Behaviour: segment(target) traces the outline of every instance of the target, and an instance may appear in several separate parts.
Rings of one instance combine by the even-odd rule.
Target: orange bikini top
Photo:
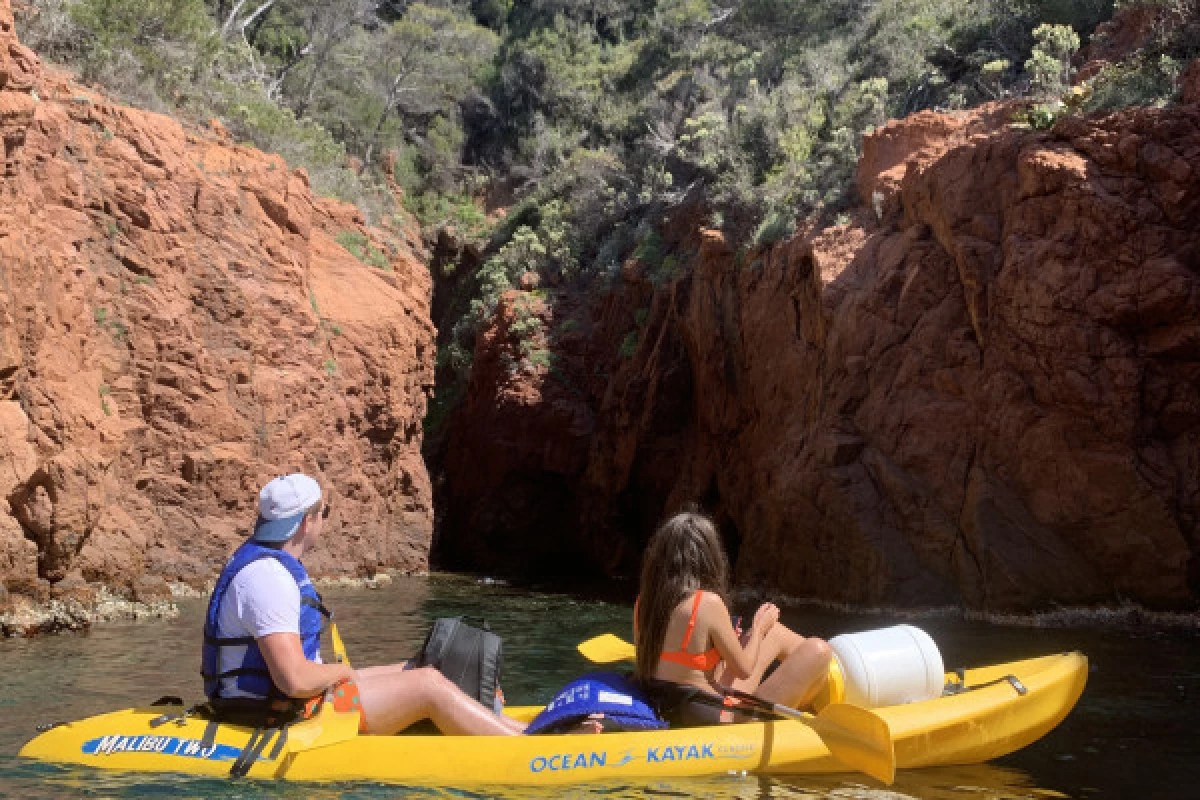
[[[692,637],[703,592],[698,589],[695,594],[691,612],[684,636],[679,649],[674,651],[662,651],[660,660],[681,665],[688,668],[704,672],[710,672],[723,660],[715,647],[701,653],[690,653],[687,649]],[[636,619],[636,601],[635,603],[635,621]]]

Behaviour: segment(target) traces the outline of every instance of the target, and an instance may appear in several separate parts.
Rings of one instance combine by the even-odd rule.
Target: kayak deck
[[[552,785],[590,781],[696,777],[742,771],[781,774],[848,772],[809,725],[793,719],[696,728],[595,735],[547,735],[504,737],[449,737],[438,735],[358,736],[323,745],[316,719],[290,726],[287,740],[277,754],[269,746],[250,769],[250,777],[311,781],[360,780],[441,786],[506,785]],[[1010,753],[1040,738],[1067,715],[1082,693],[1087,677],[1087,660],[1081,653],[1066,653],[965,671],[966,686],[1000,682],[918,703],[873,710],[889,724],[898,768],[977,763]],[[192,718],[151,726],[169,708],[153,707],[118,711],[54,727],[28,742],[19,755],[45,761],[121,770],[226,775],[251,734],[245,727],[218,725],[210,744],[205,741],[206,721]],[[538,707],[508,709],[516,718],[531,719]],[[1004,676],[1014,675],[1027,690],[1022,696]]]

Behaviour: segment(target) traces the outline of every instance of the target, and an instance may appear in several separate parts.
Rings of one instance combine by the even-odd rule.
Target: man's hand
[[[264,636],[256,640],[270,673],[274,685],[287,696],[302,699],[315,696],[337,684],[354,678],[354,671],[346,664],[322,664],[310,661],[304,655],[299,634],[282,632]]]

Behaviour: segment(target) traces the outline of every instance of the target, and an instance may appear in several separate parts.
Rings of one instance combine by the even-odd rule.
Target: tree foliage
[[[138,103],[201,119],[220,115],[237,135],[279,151],[314,174],[314,185],[369,206],[378,203],[384,163],[405,189],[405,204],[427,224],[452,223],[483,247],[479,274],[457,277],[449,320],[441,320],[446,365],[465,370],[475,330],[503,290],[533,271],[543,285],[608,280],[661,230],[663,221],[684,204],[699,204],[738,246],[766,246],[793,231],[799,217],[833,219],[854,200],[852,178],[863,135],[886,120],[924,109],[960,109],[998,98],[1032,94],[1053,115],[1074,109],[1171,102],[1177,74],[1200,47],[1196,0],[1157,0],[1163,11],[1153,40],[1128,60],[1107,67],[1084,87],[1070,90],[1072,53],[1114,9],[1111,0],[367,0],[32,0],[42,13],[22,32],[44,55],[81,66],[86,76],[121,90]],[[500,225],[483,210],[499,204],[510,210]],[[1087,95],[1083,106],[1059,103],[1072,90]],[[672,280],[674,268],[655,271],[655,280]]]

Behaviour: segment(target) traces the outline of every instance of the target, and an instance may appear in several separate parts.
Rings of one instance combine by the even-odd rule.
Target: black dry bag
[[[433,666],[466,693],[489,708],[495,708],[503,657],[501,637],[491,632],[484,621],[482,629],[468,624],[460,617],[448,617],[435,620],[420,652],[415,659],[418,666]]]

